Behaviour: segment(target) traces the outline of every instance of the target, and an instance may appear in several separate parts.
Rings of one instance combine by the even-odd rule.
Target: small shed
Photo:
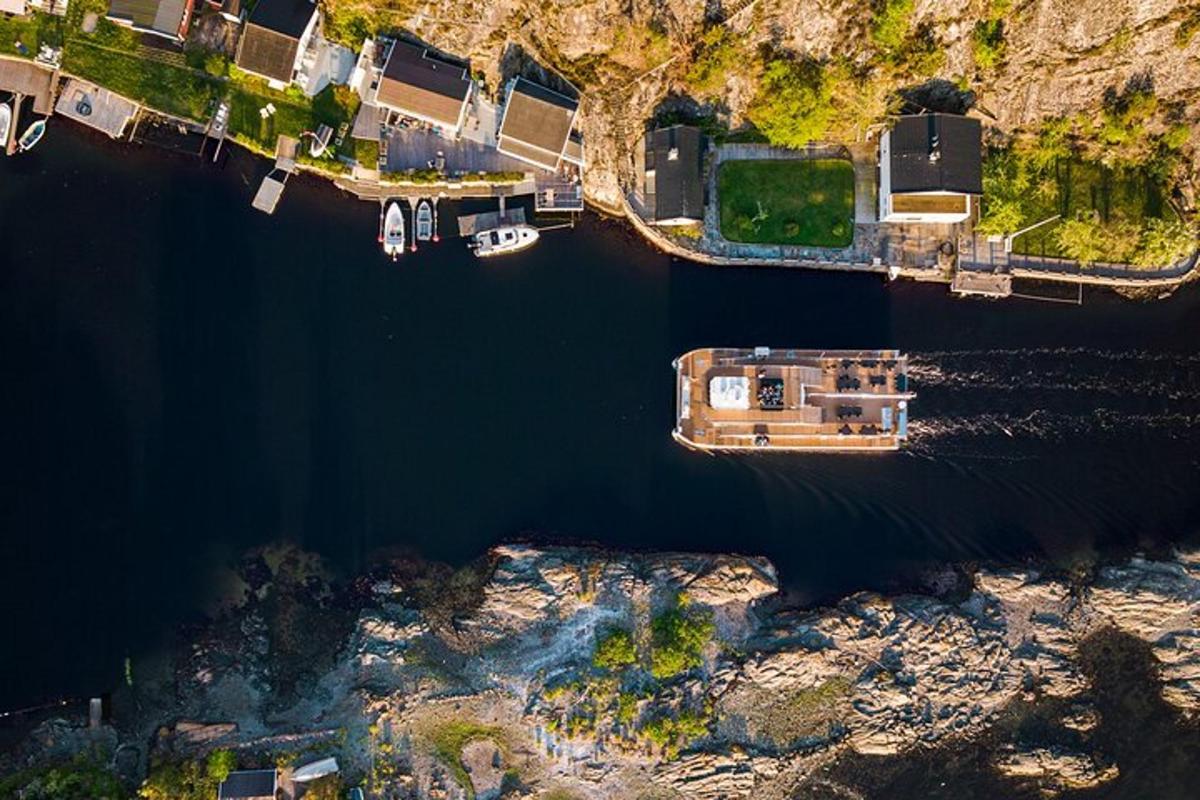
[[[273,770],[247,770],[231,772],[218,788],[218,800],[275,800],[275,794],[278,787],[278,771]]]
[[[638,172],[638,200],[642,207],[644,219],[654,224],[666,226],[691,224],[703,220],[704,212],[703,159],[704,151],[703,134],[697,127],[682,125],[674,125],[654,130],[646,135],[643,148],[638,154],[641,160]]]

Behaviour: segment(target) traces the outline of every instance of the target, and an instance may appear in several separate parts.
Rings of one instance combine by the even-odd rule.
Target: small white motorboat
[[[399,203],[391,200],[387,208],[383,223],[383,249],[385,253],[392,256],[393,262],[399,254],[403,252],[405,243],[405,234],[404,215]]]
[[[539,238],[539,231],[531,225],[521,224],[481,231],[475,234],[471,244],[477,257],[486,257],[516,252],[532,246]]]
[[[428,241],[432,238],[433,232],[433,216],[431,206],[428,200],[421,200],[418,206],[416,214],[415,235],[416,239],[420,241]]]
[[[11,126],[12,114],[12,108],[6,103],[0,105],[0,148],[7,146]]]
[[[18,142],[19,151],[26,151],[32,148],[40,141],[44,134],[46,129],[46,121],[43,119],[36,121],[29,126],[22,135]]]

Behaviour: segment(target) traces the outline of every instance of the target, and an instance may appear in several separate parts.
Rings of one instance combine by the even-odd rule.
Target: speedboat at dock
[[[23,152],[32,148],[40,141],[44,134],[46,129],[46,121],[43,119],[36,121],[30,125],[22,135],[18,142],[18,149]]]
[[[383,223],[382,243],[385,254],[390,255],[394,262],[399,254],[403,252],[405,243],[405,235],[404,214],[398,201],[391,201],[387,207]]]
[[[475,234],[470,245],[473,249],[477,257],[486,257],[516,252],[526,249],[536,243],[539,237],[538,229],[526,224],[519,224],[480,231]]]

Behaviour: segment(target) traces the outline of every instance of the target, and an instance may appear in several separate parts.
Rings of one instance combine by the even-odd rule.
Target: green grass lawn
[[[40,45],[60,46],[62,42],[62,19],[56,16],[35,12],[25,17],[11,17],[0,14],[0,53],[20,56],[32,59],[37,55]],[[21,53],[17,47],[18,42],[25,47],[26,53]]]
[[[1150,218],[1176,219],[1176,215],[1164,199],[1164,188],[1142,170],[1132,168],[1114,169],[1093,162],[1071,159],[1059,161],[1044,179],[1054,185],[1023,193],[1023,210],[1027,226],[1060,213],[1063,218],[1070,218],[1081,212],[1098,212],[1102,220],[1121,218],[1139,224]],[[1013,240],[1013,250],[1018,253],[1058,257],[1062,255],[1055,233],[1058,223],[1049,223]]]
[[[853,239],[854,177],[851,162],[840,159],[731,161],[721,165],[717,175],[721,233],[728,241],[833,247],[847,247]]]
[[[207,119],[215,101],[225,90],[221,81],[190,69],[146,59],[130,53],[118,52],[96,46],[84,38],[70,40],[64,51],[63,69],[158,110],[181,117],[202,121]]]

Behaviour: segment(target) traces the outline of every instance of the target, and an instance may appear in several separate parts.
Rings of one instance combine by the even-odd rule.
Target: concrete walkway
[[[878,222],[877,180],[878,170],[878,143],[861,143],[849,146],[855,181],[855,224],[869,224]]]

